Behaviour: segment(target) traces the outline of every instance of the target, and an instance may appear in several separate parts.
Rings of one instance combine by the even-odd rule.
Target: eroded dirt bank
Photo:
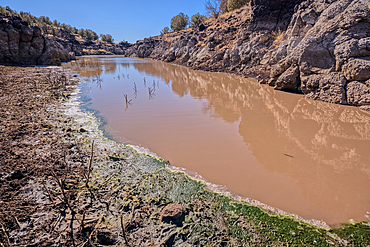
[[[260,208],[232,200],[228,197],[209,191],[206,184],[196,181],[181,173],[175,173],[166,168],[166,162],[158,158],[139,153],[131,147],[113,142],[104,137],[98,127],[99,123],[92,114],[81,111],[75,94],[78,81],[71,72],[58,68],[34,68],[10,67],[0,66],[0,110],[1,114],[0,163],[0,240],[1,246],[99,246],[103,245],[132,246],[259,246],[263,245],[278,246],[286,244],[300,246],[366,246],[370,244],[370,229],[367,223],[348,224],[345,228],[327,229],[312,225],[289,216],[277,215]],[[88,172],[90,164],[92,169]]]

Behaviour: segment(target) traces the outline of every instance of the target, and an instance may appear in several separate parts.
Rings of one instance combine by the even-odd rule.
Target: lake
[[[88,108],[97,112],[105,123],[102,127],[109,137],[117,141],[143,147],[148,149],[177,167],[182,167],[190,171],[195,171],[211,183],[223,185],[240,196],[254,199],[282,210],[308,218],[323,220],[333,226],[351,219],[358,221],[369,220],[370,200],[370,114],[353,107],[337,105],[305,99],[303,95],[298,95],[274,90],[270,86],[258,84],[255,80],[242,78],[227,74],[196,71],[162,62],[120,57],[83,57],[76,61],[63,65],[76,71],[87,80],[81,84],[81,98],[88,103]]]

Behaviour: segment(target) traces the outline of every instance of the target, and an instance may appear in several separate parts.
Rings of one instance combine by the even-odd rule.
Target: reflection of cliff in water
[[[114,60],[110,59],[102,59],[94,57],[82,57],[77,60],[76,61],[65,64],[64,67],[69,68],[71,68],[76,71],[82,76],[85,77],[90,78],[98,76],[101,76],[104,71],[105,73],[106,74],[115,74],[120,72],[121,68],[127,69],[128,67],[133,66],[129,63],[123,62],[119,63]]]
[[[324,208],[334,207],[333,202],[337,201],[342,203],[349,200],[369,200],[370,176],[370,114],[353,107],[348,107],[316,101],[307,100],[299,96],[275,91],[268,87],[256,83],[246,79],[224,74],[205,73],[184,68],[156,62],[157,63],[134,63],[135,68],[146,73],[161,77],[167,82],[172,81],[172,90],[180,96],[190,93],[193,97],[207,99],[208,104],[204,106],[204,111],[222,119],[227,122],[234,122],[240,119],[239,132],[250,149],[261,164],[268,170],[289,175],[308,198],[316,202]],[[327,197],[328,191],[332,191],[332,198]]]

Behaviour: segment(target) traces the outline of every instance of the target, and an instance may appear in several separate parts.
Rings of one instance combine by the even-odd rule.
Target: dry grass
[[[273,46],[274,48],[277,47],[278,43],[279,44],[283,37],[284,33],[284,32],[280,30],[280,27],[277,31],[273,31],[272,34],[273,39],[274,37]]]

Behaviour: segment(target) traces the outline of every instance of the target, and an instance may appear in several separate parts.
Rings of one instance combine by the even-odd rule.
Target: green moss
[[[340,237],[347,240],[350,245],[355,246],[370,246],[370,227],[368,223],[364,222],[359,222],[361,223],[350,223],[342,224],[340,228],[330,230],[330,232],[336,234]]]
[[[332,239],[326,234],[327,230],[323,229],[317,227],[288,216],[270,214],[260,208],[243,203],[236,202],[225,196],[207,191],[205,198],[213,201],[214,204],[220,207],[220,211],[226,216],[226,221],[229,226],[229,233],[234,237],[249,242],[254,234],[254,241],[260,244],[268,242],[282,243],[298,245],[302,244],[320,246],[330,246],[328,240]]]

